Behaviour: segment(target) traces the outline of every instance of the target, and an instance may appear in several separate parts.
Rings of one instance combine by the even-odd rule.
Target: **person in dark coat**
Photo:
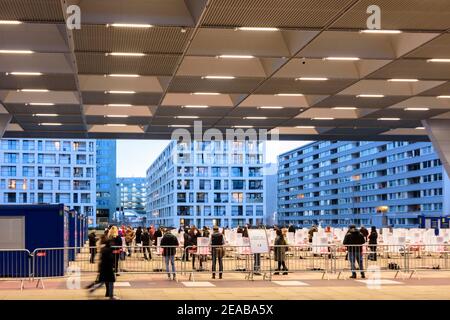
[[[119,235],[119,232],[117,227],[116,226],[112,226],[109,232],[107,241],[110,241],[110,244],[112,248],[112,251],[114,259],[114,265],[115,273],[118,274],[119,270],[119,263],[120,257],[122,250],[122,239]]]
[[[186,227],[185,226],[183,235],[184,243],[183,241],[184,248],[183,252],[182,261],[189,261],[189,254],[186,250],[186,249],[189,245],[190,241],[189,236],[189,229]]]
[[[166,270],[168,277],[169,280],[171,280],[171,275],[169,267],[169,261],[172,267],[173,280],[176,280],[176,276],[175,259],[176,251],[179,244],[177,237],[170,232],[171,231],[166,231],[163,236],[161,240],[160,244],[163,249],[163,255],[165,259]]]
[[[359,269],[361,273],[361,277],[365,279],[365,275],[363,265],[362,245],[366,242],[364,237],[361,233],[356,227],[355,225],[351,225],[344,239],[343,244],[347,246],[348,256],[349,261],[351,266],[352,274],[351,278],[356,279],[356,268],[355,261],[357,261]]]
[[[157,240],[158,238],[163,236],[163,231],[161,230],[163,230],[161,226],[154,232],[153,236],[152,241],[153,239],[153,245],[157,245]]]
[[[195,270],[196,270],[195,265],[195,260],[196,254],[195,254],[197,246],[197,238],[199,237],[199,233],[198,229],[194,226],[192,226],[188,234],[188,246],[192,248],[192,252],[191,256],[192,260],[192,269]],[[200,262],[200,269],[202,266],[202,262],[199,258]]]
[[[369,231],[363,226],[361,226],[360,230],[361,234],[364,236],[366,243],[369,235]]]
[[[141,238],[143,249],[144,259],[147,260],[152,259],[151,251],[150,246],[150,235],[147,229],[144,229],[142,234]],[[149,255],[148,257],[147,255],[147,251]]]
[[[97,247],[96,247],[98,239],[96,236],[95,231],[93,231],[89,234],[88,238],[89,242],[90,260],[90,263],[93,264],[95,259],[95,255],[97,254]]]
[[[284,271],[282,275],[286,275],[288,274],[288,270],[285,263],[286,258],[287,244],[285,237],[283,235],[282,230],[278,229],[277,228],[276,233],[277,236],[274,243],[274,259],[278,264],[278,266],[276,270],[275,275],[279,275],[279,271]]]
[[[377,255],[376,251],[377,251],[378,235],[377,230],[375,226],[371,226],[371,231],[368,238],[369,240],[369,248],[371,251],[368,258],[373,261],[377,261]]]
[[[218,226],[214,226],[213,228],[213,232],[211,236],[211,240],[212,266],[212,278],[215,279],[216,266],[216,262],[218,261],[219,267],[219,279],[222,279],[223,269],[223,265],[224,247],[223,247],[225,243],[223,234],[219,232],[219,230]]]
[[[100,253],[99,274],[96,282],[95,282],[88,287],[91,294],[105,283],[106,288],[105,297],[108,297],[113,300],[118,299],[114,294],[114,283],[116,279],[114,272],[114,261],[113,250],[111,247],[111,241],[106,241]]]
[[[290,224],[288,230],[288,232],[295,232],[296,230],[294,225]]]

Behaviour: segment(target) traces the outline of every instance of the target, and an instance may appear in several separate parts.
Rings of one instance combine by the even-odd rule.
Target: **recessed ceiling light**
[[[7,54],[31,54],[34,52],[30,50],[0,50],[0,53]]]
[[[136,78],[141,76],[137,74],[110,74],[107,76],[112,77],[125,77]]]
[[[300,78],[295,78],[295,80],[300,81],[326,81],[330,79],[323,77],[298,77]]]
[[[279,106],[262,106],[258,108],[262,109],[282,109],[285,107]]]
[[[425,130],[425,127],[417,127],[414,129],[419,130]]]
[[[63,124],[61,123],[39,123],[39,125],[44,126],[60,126]]]
[[[295,128],[304,129],[313,129],[316,127],[314,126],[295,126]]]
[[[21,21],[13,20],[0,20],[0,25],[15,25],[22,24],[22,22]]]
[[[334,118],[332,117],[316,117],[312,118],[312,120],[334,120]]]
[[[357,110],[357,108],[355,107],[334,107],[331,109],[340,110]]]
[[[390,79],[386,81],[393,82],[417,82],[420,80],[416,79]]]
[[[106,53],[105,55],[118,56],[122,56],[139,57],[147,55],[144,53],[134,53],[118,52],[110,52],[112,53]]]
[[[215,76],[209,75],[211,76],[203,76],[202,79],[235,79],[235,77],[233,76],[223,76],[217,75],[219,76]]]
[[[113,107],[130,107],[133,105],[131,104],[108,104],[104,106]]]
[[[30,106],[53,106],[56,104],[52,103],[29,103]]]
[[[441,95],[436,97],[439,99],[450,99],[450,95]]]
[[[206,105],[186,105],[182,107],[187,108],[197,108],[202,109],[210,107]]]
[[[428,59],[427,62],[431,62],[446,63],[450,63],[450,59],[434,58],[432,59]]]
[[[56,117],[59,115],[57,114],[43,114],[39,113],[37,114],[33,114],[33,116],[44,117]]]
[[[175,116],[175,118],[184,119],[196,119],[200,117],[196,116]]]
[[[224,54],[226,55],[221,55],[217,56],[218,58],[229,59],[250,59],[255,58],[254,56],[250,55],[232,55]]]
[[[253,128],[253,126],[249,125],[236,125],[232,127],[236,128]]]
[[[327,57],[325,58],[324,59],[324,60],[335,61],[357,61],[361,59],[357,57]]]
[[[195,95],[219,95],[222,93],[212,92],[195,92],[191,94]]]
[[[106,126],[122,127],[128,126],[127,125],[127,124],[106,124]]]
[[[121,23],[114,23],[112,24],[108,24],[107,26],[117,27],[132,28],[152,28],[153,26],[154,25],[146,24],[139,24]]]
[[[238,27],[237,30],[246,31],[266,31],[271,32],[280,30],[278,28],[270,27]]]
[[[364,29],[366,30],[361,30],[360,33],[373,34],[399,34],[403,32],[399,30],[390,30],[372,29]]]
[[[275,94],[275,96],[286,97],[299,97],[304,96],[303,94],[299,93],[277,93],[279,94]]]
[[[172,127],[185,128],[191,127],[190,125],[176,124],[172,125],[168,125],[168,127]]]
[[[25,76],[40,76],[44,74],[40,72],[9,72],[11,73],[7,73],[7,75],[10,74],[8,75]]]
[[[107,93],[112,94],[134,94],[137,92],[133,91],[121,91],[113,90],[111,91],[105,91],[106,95]]]
[[[378,120],[383,121],[398,121],[402,119],[398,118],[378,118]]]
[[[16,91],[25,92],[49,92],[49,90],[47,89],[21,89]]]
[[[410,107],[403,109],[406,111],[426,111],[430,110],[430,108],[424,107]]]
[[[361,98],[383,98],[384,96],[385,95],[377,94],[359,94],[361,95],[357,95],[356,97]]]
[[[127,118],[130,116],[126,115],[105,115],[105,117],[110,118]]]
[[[263,120],[267,119],[267,117],[255,116],[251,116],[247,117],[244,117],[244,119],[255,120]]]

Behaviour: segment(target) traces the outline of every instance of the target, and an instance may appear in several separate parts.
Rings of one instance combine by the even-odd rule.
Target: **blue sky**
[[[117,140],[117,177],[144,177],[147,169],[150,165],[169,143],[169,140]],[[267,162],[271,162],[275,163],[278,155],[285,152],[304,145],[311,141],[269,141],[266,149],[268,153],[266,156]]]

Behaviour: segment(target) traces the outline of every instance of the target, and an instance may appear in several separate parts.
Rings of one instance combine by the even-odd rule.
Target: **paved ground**
[[[256,299],[279,299],[283,300],[298,299],[353,299],[400,299],[404,300],[419,299],[450,299],[450,274],[446,272],[430,272],[419,274],[420,278],[416,275],[411,279],[400,276],[394,279],[394,273],[384,273],[381,280],[374,282],[348,279],[349,274],[342,275],[341,279],[337,279],[337,275],[330,275],[329,280],[322,280],[320,274],[312,273],[273,276],[272,281],[262,280],[262,276],[256,277],[254,281],[244,280],[243,274],[227,274],[223,280],[212,280],[208,274],[195,274],[195,281],[189,281],[187,275],[179,277],[179,281],[168,281],[164,275],[121,275],[116,283],[116,294],[122,299],[134,299],[191,300]],[[0,281],[0,300],[19,299],[44,299],[48,300],[59,299],[79,300],[90,299],[104,299],[104,288],[99,289],[93,294],[89,295],[86,289],[67,289],[68,278],[43,280],[44,288],[36,281],[24,281],[24,291],[20,291],[20,281]],[[95,275],[81,278],[81,288],[82,288],[95,278]]]

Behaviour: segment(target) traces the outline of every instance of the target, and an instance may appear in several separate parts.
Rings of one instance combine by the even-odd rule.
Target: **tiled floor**
[[[430,275],[422,274],[421,279],[402,277],[393,278],[393,274],[383,274],[383,279],[374,282],[348,279],[348,274],[342,275],[339,281],[336,275],[330,275],[330,280],[322,280],[319,274],[293,274],[286,276],[274,276],[272,281],[264,280],[260,277],[255,277],[254,281],[244,280],[244,276],[240,274],[226,274],[223,280],[211,279],[209,274],[198,274],[193,282],[189,280],[187,275],[179,275],[179,281],[168,280],[164,275],[123,275],[118,278],[115,287],[115,294],[122,299],[162,299],[166,300],[205,299],[219,300],[228,299],[248,299],[252,300],[265,299],[350,299],[354,300],[363,299],[450,299],[450,276],[445,273],[431,273]],[[90,294],[83,288],[94,279],[95,275],[81,279],[80,289],[68,289],[68,284],[72,287],[78,283],[63,278],[43,280],[44,288],[40,285],[36,287],[37,282],[24,281],[24,291],[20,291],[20,281],[0,281],[0,300],[7,299],[67,299],[71,300],[98,299],[104,299],[104,287]]]

